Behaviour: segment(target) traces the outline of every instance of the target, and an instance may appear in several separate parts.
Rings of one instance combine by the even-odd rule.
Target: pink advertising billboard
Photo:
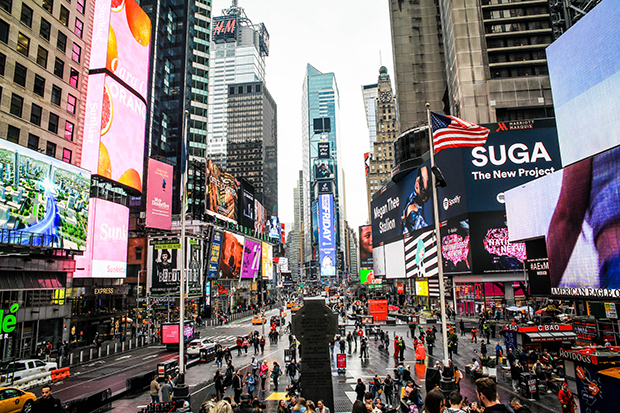
[[[146,226],[149,228],[155,228],[167,230],[171,230],[171,220],[172,192],[173,166],[153,159],[149,159],[148,164],[147,186],[146,207]]]
[[[90,198],[88,233],[88,239],[84,255],[76,258],[76,270],[74,274],[75,278],[126,278],[128,230],[129,209],[122,205],[96,198]]]
[[[144,99],[146,99],[150,56],[151,22],[148,16],[135,0],[96,0],[95,5],[95,11],[93,32],[92,51],[89,70],[104,69],[116,76]]]
[[[104,74],[89,75],[88,90],[87,94],[83,149],[81,166],[95,174],[118,182],[134,192],[142,192],[142,179],[146,113],[146,105],[132,93],[111,77]]]
[[[262,254],[261,247],[261,242],[255,242],[247,239],[245,240],[244,249],[243,260],[241,278],[254,278],[259,270],[261,263]]]

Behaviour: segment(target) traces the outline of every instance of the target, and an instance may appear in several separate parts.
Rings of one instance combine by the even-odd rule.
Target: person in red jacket
[[[471,330],[471,340],[472,344],[473,342],[477,343],[477,330],[474,326]]]
[[[399,339],[397,335],[396,334],[394,341],[394,353],[393,357],[398,358],[400,349],[399,343]]]
[[[575,413],[575,405],[572,392],[568,388],[567,382],[564,382],[561,389],[558,394],[559,399],[561,404],[562,413]]]

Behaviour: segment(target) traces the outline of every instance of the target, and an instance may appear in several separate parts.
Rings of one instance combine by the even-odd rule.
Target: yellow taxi
[[[291,308],[291,313],[293,314],[297,312],[301,307],[297,304],[294,304]]]
[[[289,310],[294,304],[294,302],[290,301],[288,302],[287,302],[286,306]]]
[[[34,403],[37,398],[34,393],[23,391],[13,387],[0,387],[0,413],[13,413],[24,412],[28,413],[33,411],[33,407]]]
[[[262,315],[254,315],[252,320],[252,324],[259,324],[261,325],[265,323],[266,321],[266,317]]]

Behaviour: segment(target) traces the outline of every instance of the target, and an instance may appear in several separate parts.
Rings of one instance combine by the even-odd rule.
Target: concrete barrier
[[[39,386],[51,383],[52,381],[50,372],[45,372],[31,376],[21,379],[13,381],[13,386],[18,388],[22,390],[25,390]]]

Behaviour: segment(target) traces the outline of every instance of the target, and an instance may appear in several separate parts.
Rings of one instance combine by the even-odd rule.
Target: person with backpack
[[[404,354],[406,347],[403,337],[401,336],[399,339],[399,347],[400,359],[401,361],[404,360]]]
[[[274,389],[277,393],[278,389],[278,381],[281,374],[281,370],[279,364],[275,361],[274,360],[271,376],[274,385]]]
[[[495,350],[496,358],[496,365],[500,364],[502,355],[503,355],[503,350],[499,342],[496,342]]]
[[[368,357],[367,348],[367,342],[365,337],[362,337],[360,341],[360,358],[366,357],[367,358]]]
[[[253,393],[255,388],[256,380],[254,375],[249,372],[246,375],[245,381],[244,383],[246,387],[246,391],[253,399]]]

